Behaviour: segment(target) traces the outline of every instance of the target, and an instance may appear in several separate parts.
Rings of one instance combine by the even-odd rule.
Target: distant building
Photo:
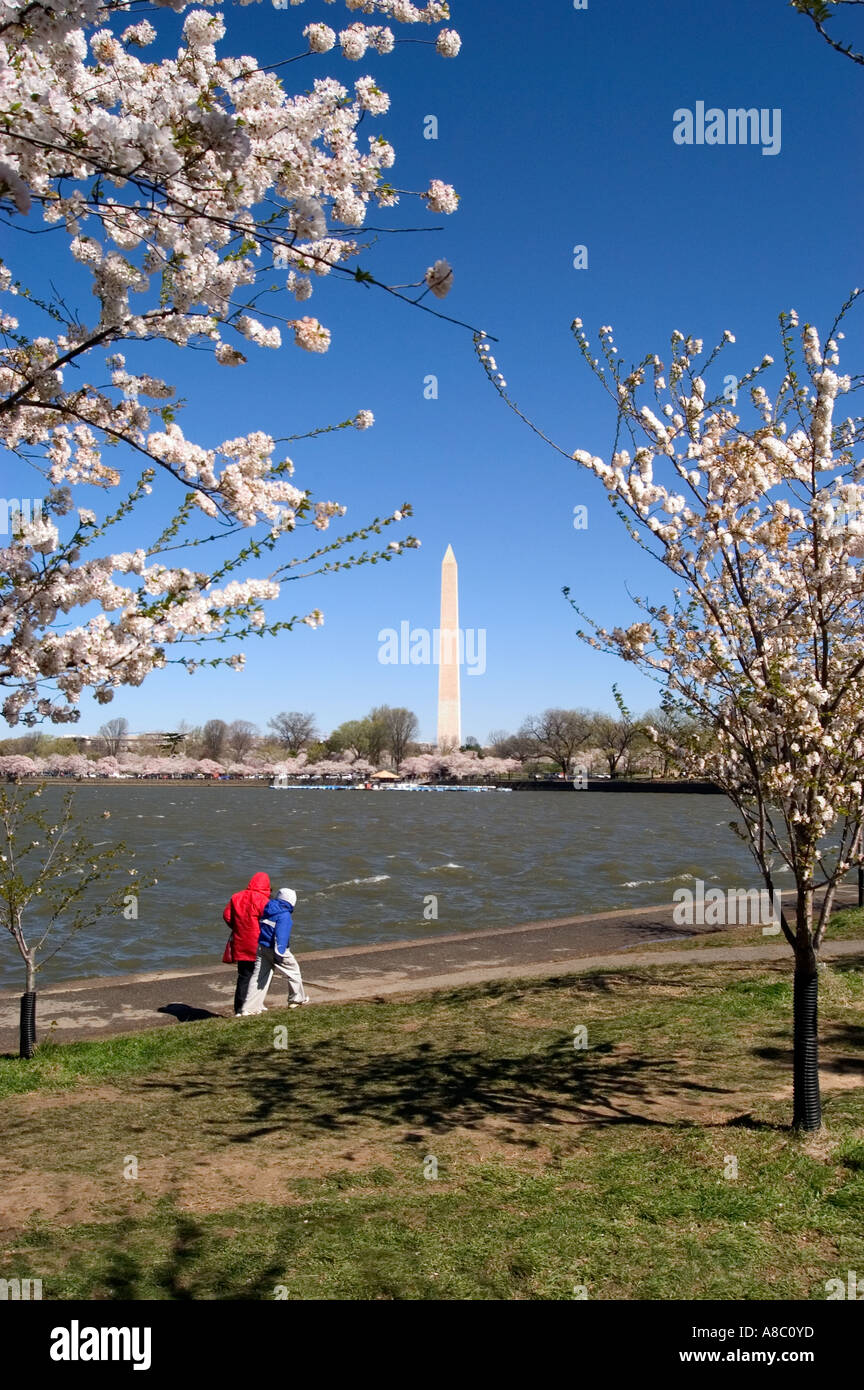
[[[124,736],[122,743],[124,751],[138,751],[141,745],[149,746],[161,744],[164,740],[164,735],[160,732],[145,732],[141,733],[131,733]],[[71,741],[75,743],[76,749],[79,753],[86,754],[100,751],[103,741],[101,735],[81,735],[71,734],[63,737],[69,737]]]

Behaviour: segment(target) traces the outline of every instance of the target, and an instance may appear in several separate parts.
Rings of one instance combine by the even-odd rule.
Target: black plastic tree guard
[[[793,1124],[795,1128],[806,1131],[818,1130],[821,1126],[821,1109],[818,1064],[818,972],[796,969],[794,977],[793,1007],[794,1027],[793,1076],[794,1085]]]
[[[36,1047],[36,991],[28,991],[21,996],[20,1005],[20,1038],[19,1057],[24,1058],[32,1058]]]

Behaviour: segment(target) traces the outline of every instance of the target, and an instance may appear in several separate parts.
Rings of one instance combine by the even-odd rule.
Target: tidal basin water
[[[137,921],[114,916],[74,939],[40,972],[40,985],[77,977],[218,964],[228,934],[220,916],[227,900],[256,871],[268,871],[274,886],[291,886],[299,893],[292,944],[299,952],[511,925],[533,920],[669,902],[674,890],[700,879],[724,887],[760,887],[749,855],[727,826],[734,810],[724,797],[707,795],[528,791],[505,794],[292,791],[242,786],[193,786],[149,783],[75,787],[76,805],[89,818],[110,810],[110,820],[95,820],[94,840],[124,840],[135,852],[140,874],[158,873],[159,883],[140,897]],[[21,961],[5,933],[0,960],[0,988],[18,988]],[[42,804],[59,803],[63,789],[50,786]],[[430,895],[437,900],[437,919],[423,918]]]

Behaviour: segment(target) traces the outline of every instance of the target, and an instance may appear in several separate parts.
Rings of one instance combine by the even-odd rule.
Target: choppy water
[[[719,796],[536,791],[494,795],[271,791],[263,787],[137,785],[76,787],[81,813],[111,812],[111,820],[96,822],[93,838],[123,839],[136,850],[140,873],[159,871],[159,885],[141,897],[138,920],[108,919],[88,935],[73,939],[48,965],[40,982],[113,973],[199,966],[219,962],[227,935],[220,913],[227,900],[257,870],[268,872],[275,886],[293,886],[298,893],[293,944],[300,951],[510,925],[525,921],[671,901],[672,891],[698,877],[730,887],[759,887],[749,856],[728,828],[733,808]],[[8,938],[0,949],[0,987],[18,987],[21,966]],[[424,920],[424,898],[436,896],[438,920]],[[47,787],[44,802],[62,794]],[[172,853],[179,861],[164,868]]]

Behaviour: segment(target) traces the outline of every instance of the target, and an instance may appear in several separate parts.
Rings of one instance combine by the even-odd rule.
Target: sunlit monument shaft
[[[449,544],[442,563],[440,627],[439,632],[439,686],[437,743],[439,752],[461,747],[460,679],[459,664],[460,653],[458,597],[458,568],[452,548]]]

